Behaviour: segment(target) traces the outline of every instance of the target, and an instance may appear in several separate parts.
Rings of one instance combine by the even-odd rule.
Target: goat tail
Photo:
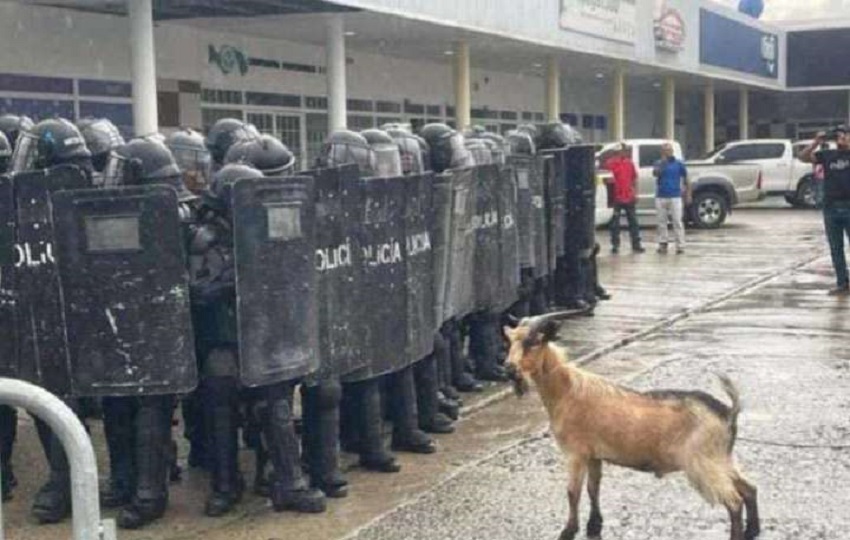
[[[731,452],[737,439],[738,423],[738,417],[741,411],[741,404],[740,393],[737,387],[726,374],[716,373],[722,387],[732,402],[730,411],[729,422],[730,435],[729,450]]]

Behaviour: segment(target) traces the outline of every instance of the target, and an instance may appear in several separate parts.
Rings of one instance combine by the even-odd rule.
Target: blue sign
[[[779,42],[776,34],[765,32],[738,21],[730,19],[712,11],[702,9],[700,13],[700,63],[772,79],[778,79]]]

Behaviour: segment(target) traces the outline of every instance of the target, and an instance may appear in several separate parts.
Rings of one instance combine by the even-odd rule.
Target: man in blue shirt
[[[675,234],[675,240],[678,254],[684,253],[685,239],[683,220],[683,197],[688,201],[690,194],[687,170],[683,162],[677,159],[674,155],[672,144],[668,142],[662,146],[662,158],[655,165],[653,171],[657,184],[656,196],[658,252],[663,254],[667,252],[669,240],[668,222],[672,222]]]

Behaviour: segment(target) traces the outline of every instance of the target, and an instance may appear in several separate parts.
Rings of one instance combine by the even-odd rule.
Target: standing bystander
[[[669,242],[668,223],[672,221],[677,249],[677,254],[684,254],[685,236],[683,221],[683,204],[690,204],[690,189],[687,170],[685,164],[674,156],[672,144],[666,141],[662,147],[662,158],[654,165],[653,172],[657,182],[656,201],[657,219],[658,253],[666,254]]]
[[[616,153],[603,164],[604,168],[612,173],[611,185],[613,193],[613,217],[610,223],[612,250],[614,254],[619,253],[621,216],[624,212],[628,222],[631,240],[632,252],[641,253],[645,251],[641,244],[640,232],[636,212],[638,171],[631,157],[631,148],[622,143]]]
[[[832,261],[836,276],[837,286],[829,291],[830,295],[842,296],[850,295],[850,282],[844,248],[844,234],[850,235],[850,139],[847,128],[843,126],[832,130],[829,134],[822,132],[817,135],[813,143],[802,152],[801,157],[802,161],[822,166],[823,172],[823,209],[825,229],[830,248]],[[836,149],[817,150],[829,139],[836,141]]]

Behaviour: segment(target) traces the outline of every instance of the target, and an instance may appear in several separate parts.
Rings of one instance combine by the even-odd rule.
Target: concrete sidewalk
[[[597,235],[605,247],[599,264],[603,283],[614,295],[613,301],[601,305],[595,317],[572,321],[563,334],[573,357],[596,356],[620,346],[649,329],[657,330],[687,314],[704,308],[822,255],[825,249],[818,213],[782,209],[735,213],[723,230],[690,232],[688,251],[684,256],[654,254],[651,242],[647,254],[609,256],[606,231]],[[332,539],[342,537],[453,477],[499,449],[539,431],[545,420],[535,400],[495,402],[460,422],[456,434],[439,438],[440,452],[433,456],[401,456],[402,472],[396,475],[381,475],[353,469],[348,473],[352,491],[348,499],[330,502],[328,514],[317,516],[275,515],[265,502],[250,495],[233,516],[215,520],[201,516],[207,489],[207,477],[184,468],[184,481],[172,486],[172,503],[165,520],[140,532],[120,532],[120,539],[248,539],[267,540],[286,538]],[[32,495],[45,477],[44,461],[29,419],[22,422],[14,462],[21,483],[12,502],[4,506],[7,537],[13,540],[69,537],[68,525],[37,527],[30,522],[28,512]],[[609,353],[596,364],[601,372],[617,375],[639,372],[644,367],[641,360]],[[93,435],[101,461],[101,470],[106,472],[101,427],[93,422]],[[483,399],[490,399],[502,389],[492,388],[486,395],[466,400],[471,406]],[[246,451],[244,470],[248,479],[252,476]],[[439,538],[423,530],[419,538]]]

